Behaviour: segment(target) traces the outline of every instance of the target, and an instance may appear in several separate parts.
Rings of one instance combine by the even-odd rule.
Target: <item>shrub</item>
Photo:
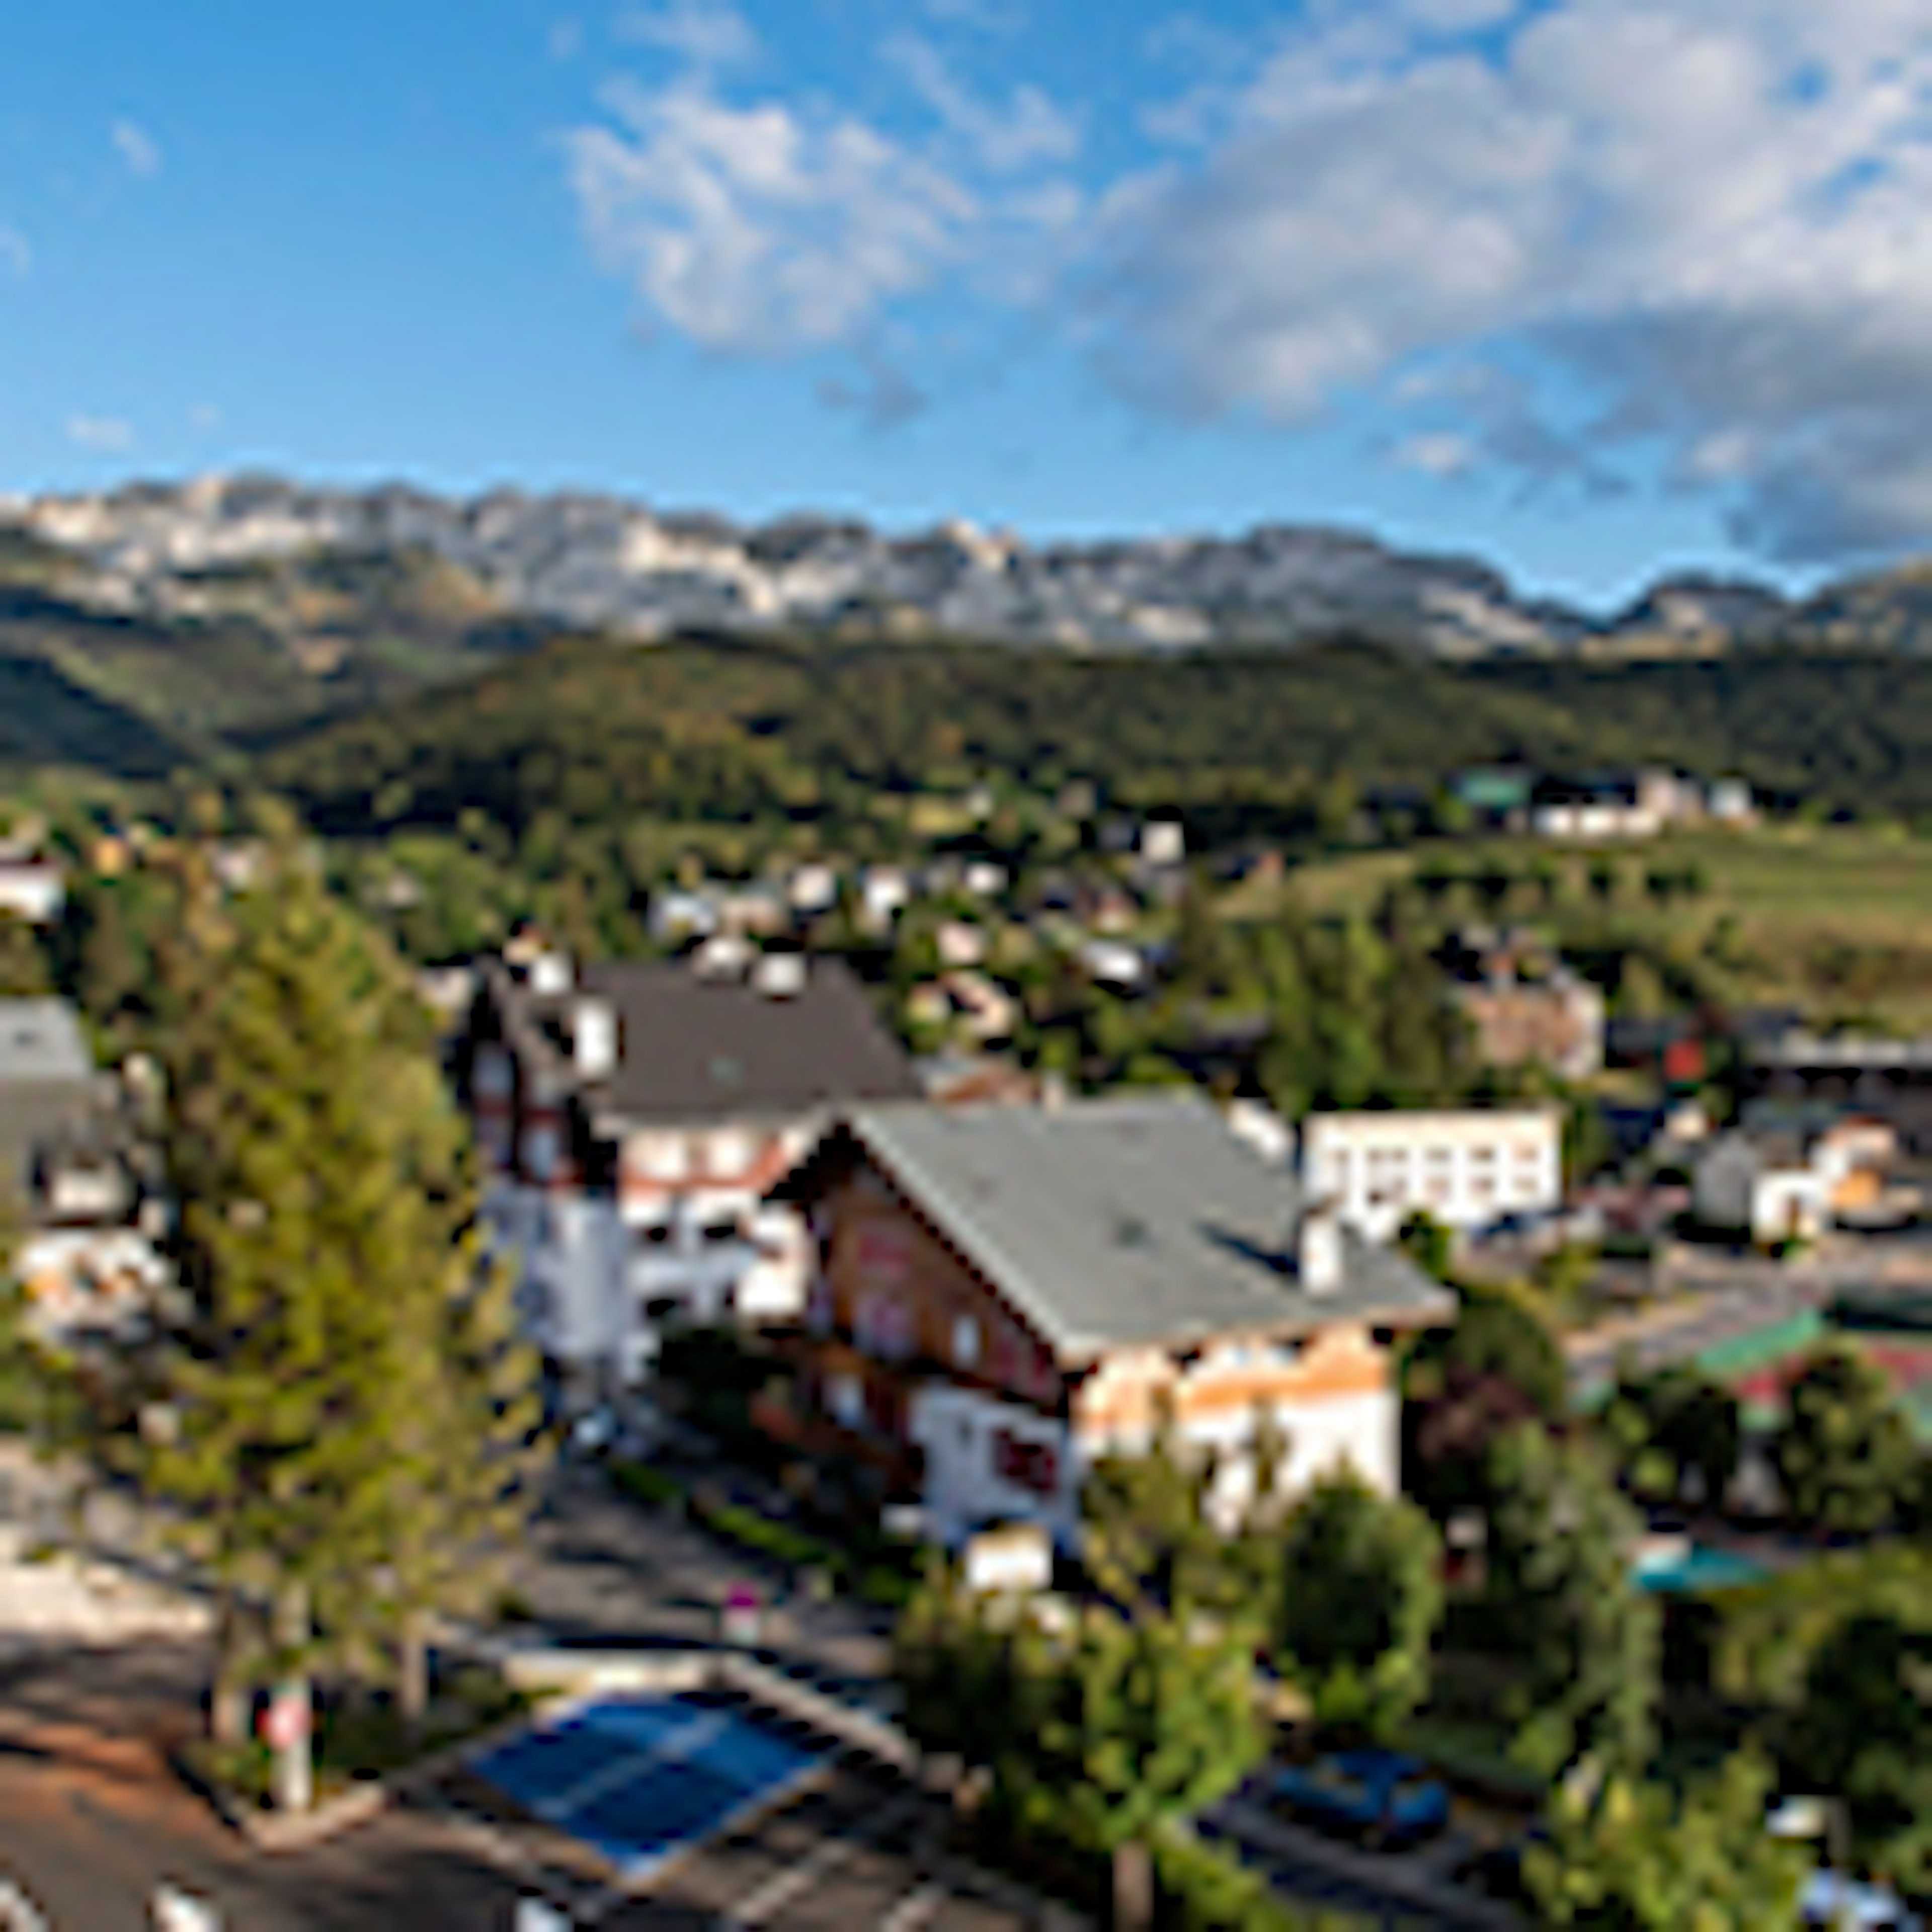
[[[682,1485],[667,1473],[644,1463],[622,1462],[611,1466],[612,1475],[618,1486],[637,1501],[653,1506],[670,1506],[685,1502],[687,1493]]]
[[[1350,1922],[1328,1913],[1310,1918],[1274,1897],[1265,1880],[1229,1850],[1201,1838],[1190,1830],[1177,1829],[1161,1835],[1154,1844],[1153,1856],[1158,1894],[1156,1922],[1168,1932],[1340,1932]]]

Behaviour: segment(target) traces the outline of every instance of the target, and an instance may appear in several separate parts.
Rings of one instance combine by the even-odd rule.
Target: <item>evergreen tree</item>
[[[502,1379],[519,1364],[496,1347],[502,1321],[500,1292],[477,1282],[473,1253],[460,1238],[470,1208],[459,1125],[426,1052],[427,1028],[388,950],[324,888],[304,856],[284,844],[249,890],[224,903],[198,872],[190,880],[186,924],[169,964],[182,1017],[167,1037],[170,1176],[181,1208],[180,1259],[193,1312],[161,1360],[142,1472],[152,1491],[178,1508],[226,1594],[214,1705],[218,1730],[233,1730],[241,1674],[253,1664],[244,1601],[265,1595],[273,1605],[269,1650],[286,1703],[304,1716],[320,1623],[338,1641],[365,1634],[374,1602],[416,1619],[456,1576],[479,1534],[505,1527],[482,1501],[512,1486],[510,1450],[525,1421]],[[286,1742],[278,1761],[278,1800],[298,1808],[308,1798],[306,1741]]]

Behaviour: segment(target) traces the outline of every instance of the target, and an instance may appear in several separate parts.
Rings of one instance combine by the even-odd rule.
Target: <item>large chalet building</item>
[[[560,953],[526,947],[482,966],[470,1015],[455,1047],[456,1081],[472,1116],[486,1174],[485,1214],[499,1243],[519,1258],[522,1306],[532,1335],[569,1395],[606,1395],[647,1374],[664,1323],[778,1324],[796,1321],[802,1310],[809,1245],[795,1210],[766,1198],[818,1138],[836,1108],[918,1094],[912,1065],[874,1017],[862,988],[842,964],[787,954],[745,958],[723,969],[688,962],[612,962],[576,968]]]
[[[1034,1522],[1068,1548],[1077,1540],[1082,1480],[1096,1456],[1143,1448],[1165,1426],[1185,1445],[1219,1451],[1222,1508],[1236,1508],[1253,1482],[1252,1451],[1263,1416],[1284,1440],[1291,1487],[1343,1462],[1384,1492],[1400,1482],[1395,1348],[1402,1334],[1448,1318],[1450,1298],[1399,1253],[1372,1245],[1302,1193],[1292,1176],[1247,1147],[1207,1105],[1147,1098],[1021,1107],[876,1106],[852,1111],[780,1190],[808,1216],[818,1255],[793,1379],[766,1395],[759,1412],[772,1432],[876,1501],[918,1504],[928,1534],[952,1544],[989,1524]]]

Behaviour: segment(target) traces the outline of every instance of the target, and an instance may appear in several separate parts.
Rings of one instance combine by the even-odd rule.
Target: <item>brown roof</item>
[[[607,1079],[575,1084],[593,1111],[639,1123],[680,1124],[743,1117],[791,1118],[850,1102],[918,1098],[922,1090],[910,1060],[878,1020],[862,987],[841,962],[814,958],[798,992],[774,996],[741,980],[702,979],[685,963],[618,962],[584,966],[572,994],[542,1000],[520,984],[509,988],[530,1035],[547,1016],[567,1016],[576,999],[587,996],[607,1004],[617,1020],[617,1066]],[[568,1052],[558,1048],[554,1064],[568,1066]]]

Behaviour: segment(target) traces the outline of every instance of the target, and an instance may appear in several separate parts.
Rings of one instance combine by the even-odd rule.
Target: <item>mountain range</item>
[[[117,763],[146,770],[458,676],[567,632],[641,643],[692,632],[788,632],[855,641],[951,637],[1088,652],[1175,653],[1228,644],[1284,648],[1346,634],[1447,660],[1707,656],[1775,643],[1806,649],[1932,651],[1932,567],[1921,563],[1844,579],[1802,601],[1752,581],[1691,574],[1664,578],[1624,610],[1605,616],[1518,593],[1499,572],[1468,556],[1405,552],[1348,530],[1268,524],[1242,534],[1034,544],[956,521],[916,535],[890,536],[852,520],[802,514],[751,526],[584,493],[443,496],[409,486],[325,489],[264,476],[131,484],[101,494],[0,497],[0,690],[17,692],[0,730],[0,759],[59,754],[77,736],[92,764],[124,722]]]

